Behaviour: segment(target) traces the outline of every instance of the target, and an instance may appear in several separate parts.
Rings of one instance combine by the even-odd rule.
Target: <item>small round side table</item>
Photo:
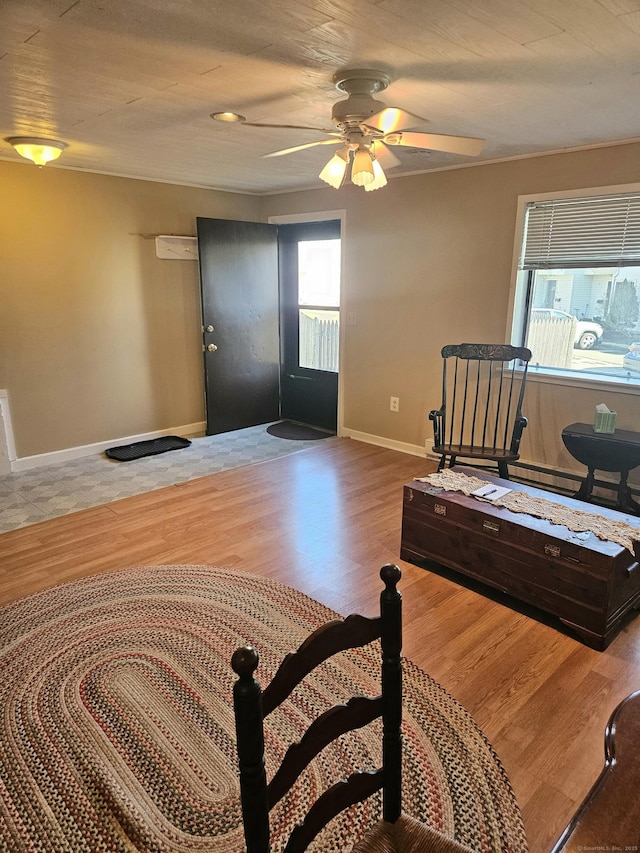
[[[617,488],[617,508],[623,511],[640,514],[640,505],[632,498],[628,485],[628,476],[630,471],[640,465],[640,433],[631,431],[616,429],[614,433],[595,433],[592,424],[575,423],[563,428],[562,437],[565,447],[576,460],[587,466],[588,472],[575,496],[576,498],[587,502],[591,501],[596,470],[619,473],[620,479]]]

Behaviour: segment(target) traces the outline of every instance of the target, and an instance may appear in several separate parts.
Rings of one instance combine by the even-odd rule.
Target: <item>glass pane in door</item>
[[[339,320],[339,311],[330,310],[299,308],[299,367],[338,372]]]
[[[298,245],[298,269],[299,367],[338,373],[339,317],[340,289],[340,239],[300,241]]]

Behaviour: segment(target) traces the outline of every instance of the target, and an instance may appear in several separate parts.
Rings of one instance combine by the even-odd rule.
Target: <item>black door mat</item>
[[[293,440],[315,440],[324,439],[336,434],[335,433],[315,428],[307,425],[285,420],[271,425],[266,430],[271,436]]]
[[[119,461],[132,461],[147,456],[159,454],[168,451],[180,449],[187,447],[192,444],[190,440],[176,436],[165,436],[154,439],[137,442],[131,444],[116,447],[105,450],[105,455],[112,459]]]

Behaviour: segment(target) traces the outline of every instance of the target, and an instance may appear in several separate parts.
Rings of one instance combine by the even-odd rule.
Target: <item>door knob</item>
[[[214,327],[212,325],[208,325],[206,328],[206,332],[210,332],[209,333],[214,331]]]
[[[209,352],[213,352],[217,351],[218,347],[214,344],[210,344],[206,347]]]

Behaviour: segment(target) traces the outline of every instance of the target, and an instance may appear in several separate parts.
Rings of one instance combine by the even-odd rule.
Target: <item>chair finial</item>
[[[257,668],[259,661],[259,657],[255,648],[247,645],[239,648],[232,654],[231,664],[234,671],[240,678],[244,677],[251,676]]]
[[[401,578],[401,570],[397,565],[389,563],[384,565],[380,570],[380,577],[385,584],[387,590],[395,590],[397,584]]]

